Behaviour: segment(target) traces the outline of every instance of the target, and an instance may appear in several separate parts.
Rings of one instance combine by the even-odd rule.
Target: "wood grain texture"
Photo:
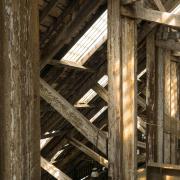
[[[108,46],[108,70],[109,82],[108,86],[109,96],[109,110],[108,114],[109,128],[108,157],[109,165],[109,179],[115,179],[124,180],[135,179],[136,163],[136,127],[137,123],[136,104],[136,100],[135,96],[136,92],[136,44],[135,42],[136,38],[136,26],[134,20],[126,18],[121,17],[121,0],[109,0],[108,3]]]
[[[66,100],[58,93],[45,82],[44,80],[40,79],[40,94],[42,98],[52,106],[56,110],[69,122],[83,135],[100,150],[105,154],[106,154],[106,138],[103,133],[96,128],[89,120],[78,111]]]
[[[39,143],[40,139],[39,94],[39,51],[38,53],[39,45],[39,40],[38,9],[37,0],[29,0],[25,1],[21,0],[0,0],[0,22],[1,26],[0,31],[0,61],[1,59],[0,74],[0,119],[1,137],[0,148],[1,154],[0,159],[0,179],[17,180],[25,180],[40,179],[40,147]]]
[[[135,9],[130,9],[123,7],[122,8],[122,15],[127,16],[133,18],[138,18],[143,20],[157,23],[173,27],[180,27],[180,15],[177,15],[172,13],[156,11],[156,10],[149,9],[139,6],[135,5],[134,8]]]
[[[155,62],[155,36],[153,31],[152,33],[147,36],[146,43],[146,56],[147,60],[146,64],[147,80],[146,98],[147,112],[147,122],[148,120],[146,135],[147,133],[147,161],[151,161],[154,162],[155,160],[155,156],[156,152],[155,148],[156,148],[155,140],[156,136],[156,131],[155,112],[155,88],[156,84],[155,79],[155,67],[156,69]]]

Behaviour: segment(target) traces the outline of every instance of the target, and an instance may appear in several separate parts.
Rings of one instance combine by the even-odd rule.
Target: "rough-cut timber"
[[[164,53],[164,86],[164,128],[169,129],[170,125],[170,115],[171,117],[170,111],[171,113],[170,107],[171,91],[170,82],[171,84],[170,75],[170,64],[171,52],[168,50],[167,49]],[[167,147],[165,148],[164,149],[164,163],[170,163],[170,130],[165,132],[164,133],[164,147]]]
[[[109,95],[109,112],[108,116],[109,126],[108,158],[109,162],[109,179],[115,179],[124,180],[135,179],[136,165],[136,125],[137,121],[136,120],[137,116],[136,111],[136,97],[135,99],[136,91],[136,63],[135,52],[136,26],[134,20],[129,19],[121,17],[121,0],[108,0],[108,27],[109,25],[108,34],[108,67],[109,83],[108,87]]]
[[[165,12],[161,12],[156,10],[148,9],[140,6],[135,5],[134,8],[135,9],[131,9],[123,7],[122,10],[122,15],[127,16],[131,18],[137,18],[148,21],[153,22],[154,22],[165,25],[173,27],[180,27],[180,15],[178,15],[171,13]]]
[[[5,180],[40,180],[40,148],[39,143],[40,137],[39,104],[39,51],[38,53],[39,45],[39,38],[38,33],[39,29],[38,22],[38,8],[36,0],[29,0],[25,1],[15,0],[1,0],[0,3],[0,59],[1,63],[0,70],[0,125],[1,132],[0,151],[0,179]]]
[[[104,134],[97,128],[84,116],[79,112],[66,100],[52,88],[47,84],[44,80],[40,79],[40,93],[41,97],[51,105],[56,110],[68,121],[82,134],[92,143],[98,147],[105,155],[106,153],[106,138]]]
[[[71,180],[71,178],[69,177],[56,167],[52,164],[42,157],[41,158],[41,165],[43,169],[44,169],[55,178],[58,180]]]
[[[152,33],[147,36],[146,43],[146,51],[147,61],[146,65],[147,77],[147,87],[146,91],[147,117],[148,124],[147,125],[147,132],[146,130],[147,136],[147,146],[146,144],[147,150],[147,160],[150,161],[155,161],[155,155],[156,151],[155,148],[156,130],[155,111],[155,89],[156,85],[155,80],[155,57],[155,36],[153,31]]]
[[[156,76],[157,84],[157,88],[156,86],[157,93],[156,98],[157,96],[156,116],[157,122],[157,138],[156,136],[157,142],[157,162],[159,163],[163,163],[163,137],[164,119],[164,51],[162,48],[158,48],[157,51],[157,61],[156,59],[157,65],[157,78]]]
[[[96,161],[103,166],[107,168],[108,168],[108,160],[103,157],[94,151],[92,150],[88,147],[79,141],[73,138],[68,138],[68,142],[77,148],[81,151],[83,152],[90,157]]]

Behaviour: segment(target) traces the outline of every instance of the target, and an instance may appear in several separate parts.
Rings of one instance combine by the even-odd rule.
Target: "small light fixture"
[[[91,173],[91,177],[95,178],[99,177],[99,173],[97,169],[98,168],[93,168]]]

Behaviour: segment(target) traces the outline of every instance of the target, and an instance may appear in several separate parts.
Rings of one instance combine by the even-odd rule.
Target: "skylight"
[[[171,13],[180,15],[180,4],[178,5],[177,6],[174,10],[173,9]]]
[[[90,120],[91,123],[93,123],[101,114],[107,110],[108,106],[105,106],[97,112]]]
[[[77,63],[81,63],[84,58],[88,58],[86,60],[92,55],[92,51],[95,52],[97,48],[101,46],[105,41],[107,38],[107,9],[95,22],[87,31],[78,41],[67,53],[62,59],[62,60],[67,61],[72,61]]]
[[[98,94],[92,89],[91,89],[76,103],[79,104],[87,104]],[[108,77],[109,76],[105,75],[98,81],[98,85],[99,84],[103,87],[105,87],[107,85],[108,81]]]

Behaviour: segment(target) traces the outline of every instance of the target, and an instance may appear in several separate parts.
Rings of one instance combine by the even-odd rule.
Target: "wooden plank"
[[[157,41],[156,42],[156,46],[169,50],[176,51],[180,51],[180,43],[173,40],[165,40],[167,41],[163,40],[159,40]]]
[[[179,165],[169,164],[153,163],[154,162],[147,164],[146,173],[147,180],[158,179],[164,179],[175,180],[179,180],[180,178],[180,167]]]
[[[156,11],[156,10],[149,9],[139,6],[135,5],[134,7],[133,5],[133,9],[131,9],[127,7],[122,7],[121,11],[122,15],[127,16],[132,18],[136,18],[144,20],[161,24],[173,27],[180,27],[180,15],[177,15],[172,13]]]
[[[106,102],[108,102],[108,94],[107,90],[97,83],[96,83],[94,87],[93,88],[94,91]]]
[[[180,170],[180,165],[171,164],[161,163],[152,162],[148,163],[148,166],[150,166],[162,168],[167,169]]]
[[[146,100],[147,108],[146,106],[147,112],[147,132],[146,130],[147,136],[147,160],[150,161],[155,161],[155,152],[156,154],[155,145],[156,145],[155,140],[156,134],[155,109],[155,67],[155,39],[154,32],[150,33],[152,34],[149,34],[146,40],[146,56],[147,60],[146,64],[147,78]]]
[[[173,62],[171,62],[171,80],[170,89],[171,87],[171,100],[170,104],[171,108],[171,123],[170,121],[171,128],[171,132],[175,132],[173,133],[171,133],[171,162],[172,164],[176,164],[177,162],[177,138],[176,140],[177,134],[177,124],[172,120],[178,118],[178,89],[177,84],[178,86],[177,77],[177,63]]]
[[[91,73],[95,72],[93,70],[86,67],[82,65],[78,64],[74,62],[67,61],[61,60],[62,61],[58,60],[53,60],[49,63],[47,63],[56,67],[65,67],[71,69],[82,71],[89,72],[93,72]]]
[[[170,57],[171,59],[170,51],[166,50],[164,53],[164,85],[164,122],[164,129],[170,127],[170,115],[171,117],[170,111],[171,113],[170,106],[171,93],[170,86],[171,81],[170,78]],[[164,133],[164,163],[170,163],[170,131]]]
[[[164,148],[163,143],[164,119],[164,52],[162,48],[158,48],[157,53],[157,74],[157,97],[156,95],[157,101],[156,115],[157,123],[157,143],[157,162],[159,163],[163,163],[163,152]]]
[[[121,49],[120,51],[121,43],[121,22],[122,20],[120,15],[120,11],[121,1],[119,0],[108,0],[108,78],[109,86],[108,84],[109,100],[108,118],[109,124],[109,128],[108,151],[109,171],[108,173],[109,179],[123,179],[122,166],[122,140],[121,125],[122,127],[121,118],[121,106],[122,108],[121,101],[121,84]]]
[[[54,177],[55,179],[60,180],[72,180],[72,179],[56,167],[41,156],[41,167]]]
[[[137,123],[136,118],[137,118],[136,109],[136,101],[135,97],[136,89],[136,65],[135,50],[136,28],[135,21],[130,19],[121,17],[121,0],[109,0],[108,3],[108,42],[108,71],[109,83],[108,87],[109,97],[109,109],[108,113],[109,129],[108,155],[109,165],[109,178],[114,179],[135,179],[135,174],[137,162],[136,161],[136,128]]]
[[[129,5],[134,3],[140,0],[122,0],[122,4],[125,5]]]
[[[161,0],[153,0],[156,5],[160,11],[165,12],[166,12],[166,10],[164,6],[165,5],[163,5]]]
[[[141,27],[142,30],[139,34],[138,40],[138,44],[142,42],[146,37],[158,24],[157,24],[153,22],[149,23],[146,23],[143,27],[142,29]],[[164,5],[168,12],[170,13],[176,8],[179,3],[179,0],[174,0],[170,1],[167,1]]]
[[[0,59],[1,63],[0,70],[0,127],[1,131],[0,144],[0,179],[5,180],[14,180],[12,179],[20,180],[24,179],[28,180],[35,179],[40,179],[40,148],[39,143],[40,139],[39,94],[39,51],[38,53],[39,45],[39,33],[38,10],[38,1],[34,0],[28,1],[20,1],[16,0],[12,1],[0,0],[0,43]]]
[[[92,150],[79,141],[74,138],[70,137],[72,138],[68,138],[68,142],[77,148],[81,151],[83,152],[94,160],[96,161],[103,166],[107,168],[108,168],[108,160],[106,159],[102,156]]]
[[[123,138],[123,162],[128,162],[123,164],[124,179],[136,179],[136,174],[133,172],[136,172],[137,160],[136,150],[137,146],[137,91],[137,71],[136,46],[137,34],[136,29],[137,31],[136,23],[134,20],[127,18],[123,18],[122,21],[122,70],[121,68],[122,74],[122,120]],[[132,172],[128,172],[131,168]]]
[[[96,128],[89,120],[78,111],[65,99],[58,93],[45,82],[44,80],[40,79],[40,94],[42,98],[52,106],[53,106],[56,111],[58,112],[70,123],[82,134],[92,143],[95,145],[97,145],[97,148],[103,152],[105,155],[106,153],[106,138],[103,133]]]
[[[58,0],[51,0],[46,6],[40,13],[40,15],[39,19],[40,23],[42,23],[46,17],[47,17],[51,10],[55,7],[58,2]]]

